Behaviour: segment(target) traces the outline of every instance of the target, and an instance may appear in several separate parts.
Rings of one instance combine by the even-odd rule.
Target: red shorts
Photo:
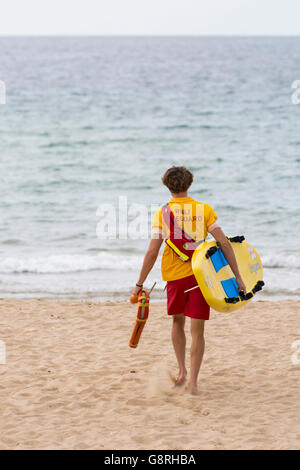
[[[209,320],[210,312],[210,308],[203,296],[200,288],[195,289],[187,293],[183,292],[197,285],[197,281],[193,275],[181,279],[167,282],[166,288],[167,292],[167,303],[168,315],[184,314],[186,316],[198,319]]]

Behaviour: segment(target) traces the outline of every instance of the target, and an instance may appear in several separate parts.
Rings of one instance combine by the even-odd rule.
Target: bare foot
[[[177,386],[182,385],[186,382],[187,374],[186,368],[183,372],[179,373],[176,379],[175,385]]]
[[[199,395],[199,391],[197,385],[198,384],[190,384],[190,382],[187,386],[187,390],[188,390],[190,394],[195,395]]]
[[[187,371],[186,368],[183,372],[179,372],[178,376],[176,378],[170,371],[169,374],[170,378],[174,384],[175,386],[179,386],[183,385],[186,381],[187,375]]]

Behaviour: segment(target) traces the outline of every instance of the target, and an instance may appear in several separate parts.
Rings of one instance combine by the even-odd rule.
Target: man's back
[[[207,204],[195,200],[191,197],[175,197],[170,200],[168,204],[174,216],[174,220],[176,224],[196,241],[200,241],[205,239],[209,230],[215,224],[217,217],[213,209]],[[184,278],[193,274],[190,261],[182,261],[170,246],[166,244],[162,258],[162,274],[163,280],[168,281]],[[162,235],[165,239],[169,236],[170,230],[163,217],[162,212],[162,207],[155,214],[152,229],[152,235],[153,237]]]

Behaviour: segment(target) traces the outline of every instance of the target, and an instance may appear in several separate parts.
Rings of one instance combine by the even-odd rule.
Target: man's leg
[[[204,353],[205,347],[204,332],[204,328],[205,320],[191,318],[191,331],[192,341],[190,353],[191,357],[190,360],[190,364],[191,372],[190,377],[189,388],[192,394],[197,394],[197,384],[198,376],[202,361]]]
[[[186,338],[184,329],[185,323],[185,317],[182,313],[177,315],[173,315],[172,336],[172,340],[177,360],[179,368],[179,372],[176,381],[176,385],[182,384],[186,380],[186,376],[187,372],[185,366],[185,360]]]

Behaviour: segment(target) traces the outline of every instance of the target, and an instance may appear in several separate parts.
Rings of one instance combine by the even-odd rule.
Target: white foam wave
[[[62,255],[39,256],[19,258],[21,257],[4,257],[0,258],[0,273],[10,274],[17,273],[38,273],[42,274],[61,273],[75,272],[97,270],[110,270],[114,269],[131,270],[136,270],[141,263],[141,258],[137,256],[111,254],[105,252],[93,256],[69,254]]]
[[[291,254],[286,255],[279,253],[281,254],[266,254],[262,256],[262,263],[265,268],[300,268],[300,256],[296,254],[295,255]]]
[[[135,270],[141,266],[142,256],[138,256],[129,254],[120,254],[107,252],[104,252],[93,255],[88,255],[70,254],[42,256],[12,257],[0,257],[0,273],[10,274],[17,273],[38,273],[43,274],[75,272],[97,270]],[[266,254],[262,256],[262,261],[264,268],[277,268],[300,269],[300,259],[299,255],[287,255],[279,254]]]

